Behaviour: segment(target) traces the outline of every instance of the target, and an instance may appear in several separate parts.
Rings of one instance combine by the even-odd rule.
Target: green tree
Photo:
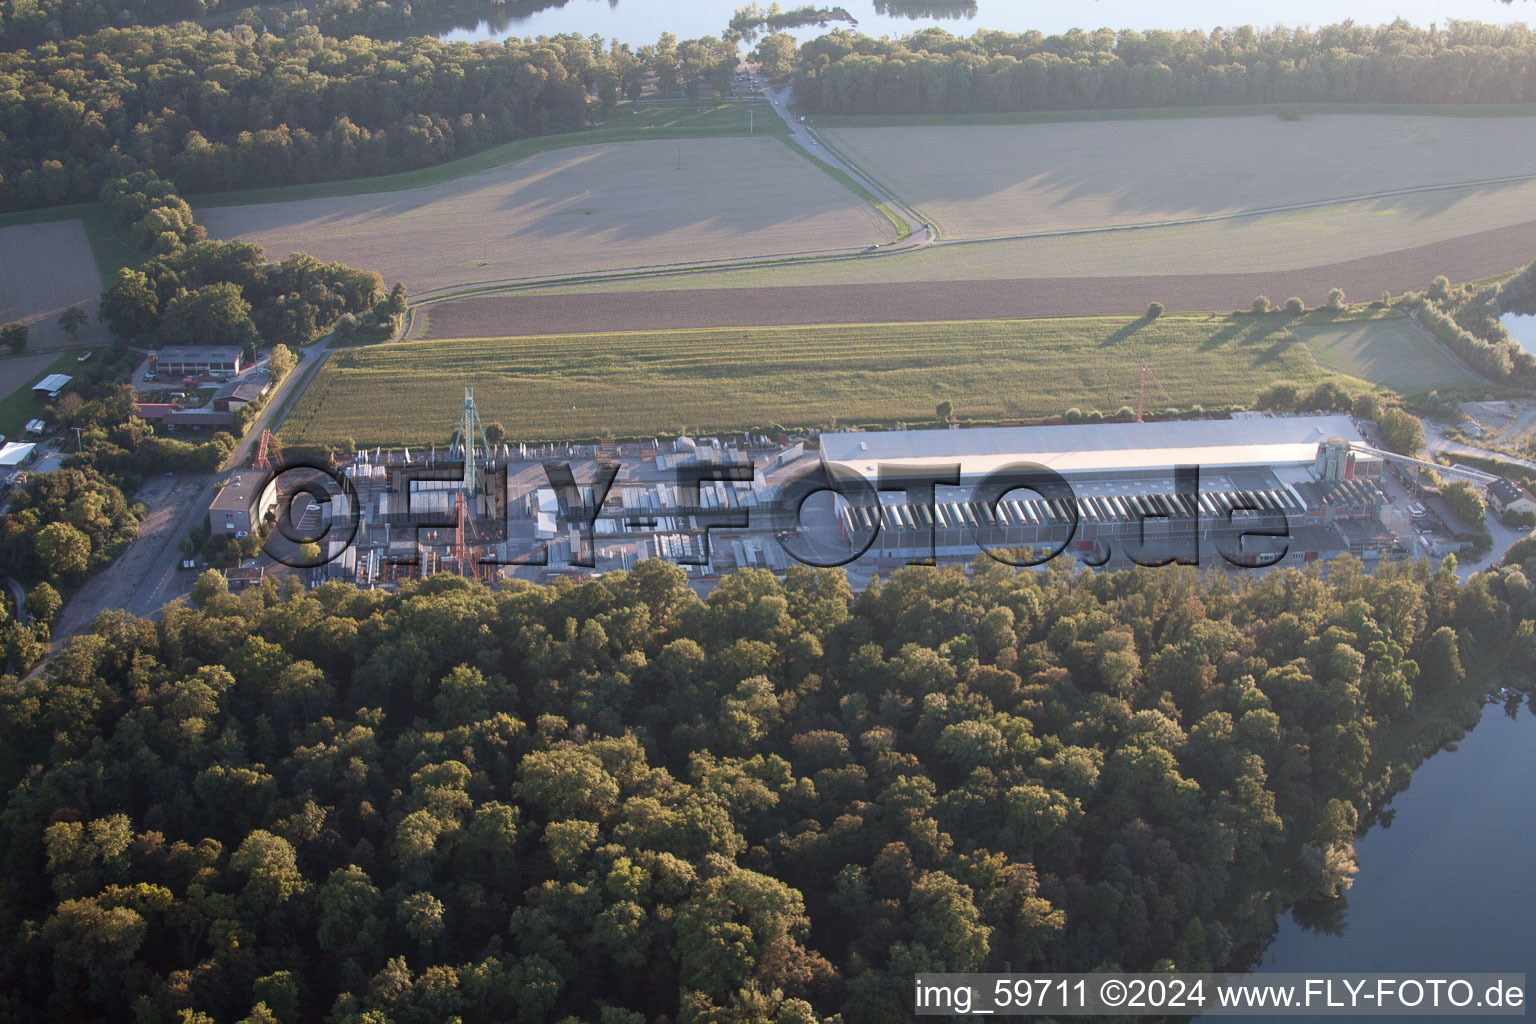
[[[1147,307],[1144,316],[1146,320],[1154,320],[1160,317],[1165,311],[1165,307],[1163,303],[1156,301],[1152,301]]]
[[[0,325],[0,346],[4,346],[11,355],[18,354],[26,350],[28,342],[28,329],[27,325],[17,322]]]
[[[223,281],[178,294],[167,303],[157,333],[158,340],[164,345],[218,345],[244,349],[258,343],[259,337],[251,318],[251,306],[242,296],[240,287],[233,282]]]
[[[90,539],[78,529],[65,522],[54,522],[45,526],[38,532],[35,543],[37,557],[50,577],[57,579],[77,577],[85,572],[88,566],[91,553]]]
[[[798,51],[798,45],[793,37],[786,33],[774,32],[762,38],[751,53],[751,59],[758,63],[765,78],[777,85],[787,81],[793,69],[793,63]]]
[[[278,344],[273,346],[268,358],[268,366],[274,386],[285,379],[294,369],[297,361],[293,353],[286,345]]]
[[[77,307],[69,307],[62,312],[58,318],[58,323],[66,335],[72,340],[78,340],[80,331],[88,322],[88,315],[81,309]]]
[[[27,608],[33,619],[52,626],[63,606],[63,599],[56,589],[46,582],[39,582],[27,595]]]
[[[120,339],[132,342],[147,339],[155,330],[159,322],[159,298],[147,275],[139,270],[122,267],[103,294],[98,315]]]
[[[1422,422],[1416,417],[1399,408],[1391,408],[1382,413],[1377,419],[1383,443],[1389,449],[1402,455],[1415,456],[1424,445],[1424,435]]]
[[[190,595],[193,605],[198,608],[204,608],[217,596],[227,594],[229,590],[227,578],[218,570],[210,568],[204,571],[193,585]]]
[[[1326,307],[1330,312],[1343,312],[1346,308],[1346,299],[1345,294],[1341,288],[1333,288],[1327,296]]]

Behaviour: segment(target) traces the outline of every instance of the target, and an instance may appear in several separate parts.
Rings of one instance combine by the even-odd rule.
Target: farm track
[[[1330,289],[1340,287],[1356,301],[1425,287],[1438,274],[1457,280],[1472,280],[1508,272],[1536,258],[1536,222],[1529,222],[1398,251],[1300,270],[1220,275],[1159,275],[699,289],[608,293],[489,294],[433,303],[413,325],[413,337],[431,339],[721,327],[904,322],[1050,316],[1115,315],[1139,312],[1155,300],[1172,310],[1246,310],[1255,295],[1264,294],[1279,302],[1295,294],[1313,306],[1321,303]]]

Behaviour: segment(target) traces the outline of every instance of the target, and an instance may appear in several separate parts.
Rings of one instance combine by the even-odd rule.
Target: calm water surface
[[[909,17],[896,13],[902,7],[875,0],[820,0],[818,7],[842,7],[858,20],[858,30],[871,35],[903,35],[934,24],[965,36],[979,28],[1057,33],[1076,28],[1199,28],[1207,31],[1218,26],[1323,25],[1350,19],[1363,24],[1386,24],[1401,16],[1420,27],[1454,18],[1504,24],[1522,19],[1521,4],[1508,5],[1494,0],[1459,0],[1453,4],[1428,0],[1298,0],[1280,5],[1272,0],[1187,0],[1180,2],[1138,2],[1134,0],[1078,0],[1053,4],[1011,0],[979,0],[968,10],[957,4],[935,4],[939,9],[965,9],[958,17]],[[528,16],[446,33],[445,40],[479,40],[567,33],[596,34],[634,44],[654,42],[663,31],[684,39],[719,34],[745,0],[569,0]],[[813,25],[791,31],[802,40],[826,31]],[[781,0],[785,10],[801,6],[798,0]],[[922,9],[922,4],[906,4],[907,9]]]
[[[1536,804],[1536,715],[1523,705],[1514,721],[1497,705],[1486,709],[1480,723],[1454,749],[1437,753],[1414,773],[1410,787],[1394,799],[1391,826],[1373,828],[1357,845],[1360,870],[1348,895],[1341,936],[1305,931],[1287,916],[1261,967],[1266,971],[1523,971],[1536,980]]]
[[[1526,352],[1536,353],[1536,316],[1510,313],[1501,317],[1501,323],[1509,333],[1511,337],[1519,343]]]

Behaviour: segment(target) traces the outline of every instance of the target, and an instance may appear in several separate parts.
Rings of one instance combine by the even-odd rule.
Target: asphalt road
[[[289,398],[298,394],[330,355],[329,337],[306,349],[298,368],[274,390],[268,403],[217,474],[187,475],[148,484],[138,497],[150,508],[136,539],[114,564],[92,579],[62,611],[53,636],[52,649],[57,653],[65,639],[88,629],[101,612],[118,607],[140,617],[154,617],[166,603],[189,592],[198,574],[178,568],[182,557],[178,542],[204,518],[217,489],[235,470],[249,465],[263,430],[274,424],[274,418],[286,412]]]

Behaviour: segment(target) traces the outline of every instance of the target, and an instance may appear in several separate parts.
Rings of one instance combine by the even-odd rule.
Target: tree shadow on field
[[[1200,343],[1198,350],[1203,352],[1223,347],[1239,335],[1243,326],[1233,318],[1228,317],[1219,330]]]
[[[1262,352],[1255,361],[1256,365],[1277,362],[1288,349],[1295,345],[1305,345],[1305,342],[1295,335],[1287,331],[1278,336]]]
[[[1131,338],[1144,327],[1153,322],[1143,315],[1135,319],[1117,329],[1101,343],[1103,347],[1113,347]]]

